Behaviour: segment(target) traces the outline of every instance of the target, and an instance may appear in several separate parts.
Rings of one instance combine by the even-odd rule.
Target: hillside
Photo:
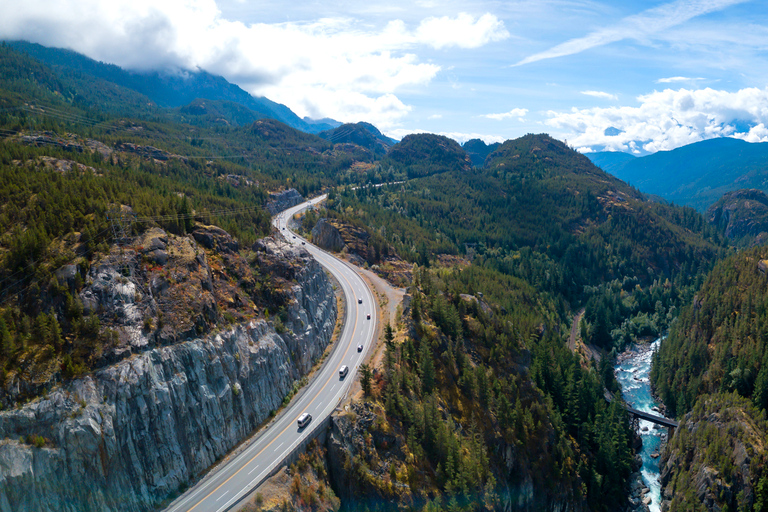
[[[444,136],[429,134],[412,134],[405,137],[398,143],[392,147],[386,157],[382,159],[381,166],[386,168],[391,166],[398,170],[398,176],[412,179],[450,171],[468,171],[472,168],[470,158],[457,142]]]
[[[435,264],[444,254],[526,280],[542,292],[561,298],[565,315],[565,304],[587,304],[586,333],[599,346],[621,345],[627,336],[645,330],[647,334],[663,331],[675,312],[693,292],[704,272],[722,250],[723,239],[693,210],[648,202],[635,190],[592,165],[587,158],[545,135],[530,135],[504,144],[487,158],[486,168],[453,170],[467,162],[464,154],[454,153],[454,163],[443,164],[444,172],[395,186],[342,191],[327,204],[335,217],[352,223],[361,222],[386,241],[401,258],[423,265]],[[355,220],[344,218],[347,211],[356,211]],[[396,174],[407,166],[393,164]]]
[[[416,509],[505,510],[615,510],[625,502],[624,486],[633,464],[632,439],[624,411],[615,403],[611,406],[602,397],[604,385],[613,390],[616,385],[611,372],[584,369],[559,338],[555,305],[527,283],[474,266],[463,269],[420,269],[414,273],[410,306],[404,313],[401,329],[385,336],[386,351],[381,365],[362,380],[366,399],[354,402],[348,412],[336,414],[328,445],[331,480],[346,510],[395,510],[404,506]]]
[[[606,171],[637,188],[644,193],[659,196],[676,204],[690,206],[702,213],[725,193],[739,189],[751,188],[768,191],[768,143],[751,143],[727,137],[707,140],[691,144],[669,151],[661,151],[647,156],[636,158],[613,157],[607,161],[602,153],[587,156],[603,163]]]
[[[317,135],[335,144],[355,144],[370,151],[373,156],[380,157],[386,154],[390,147],[392,147],[397,141],[383,135],[377,128],[370,124],[361,122],[354,124],[344,124],[334,129],[321,132]]]
[[[682,311],[676,324],[658,352],[651,377],[656,391],[673,414],[681,415],[690,410],[699,396],[720,390],[736,391],[744,397],[752,399],[762,408],[768,407],[768,361],[764,356],[768,351],[765,337],[766,309],[768,305],[768,277],[766,277],[768,252],[765,247],[756,247],[731,256],[718,263],[697,292],[695,300]]]

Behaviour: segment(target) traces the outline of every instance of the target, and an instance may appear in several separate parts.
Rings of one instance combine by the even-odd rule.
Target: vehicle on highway
[[[348,373],[349,369],[347,365],[342,365],[339,370],[339,377],[343,379]]]
[[[358,304],[362,304],[362,298],[358,298]]]
[[[300,243],[303,245],[305,245],[305,242],[303,241]]]
[[[358,344],[357,346],[357,350],[358,352],[362,352],[363,348],[363,345],[362,344]]]
[[[371,319],[371,315],[369,314],[367,314],[367,319],[370,320]]]
[[[298,424],[299,428],[303,428],[311,421],[312,417],[309,413],[302,413],[300,417],[298,419]]]

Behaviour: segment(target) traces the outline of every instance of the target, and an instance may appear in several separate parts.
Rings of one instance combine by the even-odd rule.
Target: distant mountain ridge
[[[11,41],[6,43],[15,49],[28,54],[38,60],[55,68],[64,68],[88,74],[143,94],[161,107],[184,107],[199,99],[236,103],[254,112],[258,118],[270,118],[278,120],[294,128],[307,133],[316,133],[336,127],[341,123],[331,120],[308,121],[300,118],[286,106],[262,97],[253,96],[238,86],[229,82],[225,79],[202,70],[194,72],[190,71],[168,72],[153,71],[142,73],[127,71],[115,65],[99,62],[71,50],[47,47],[34,43],[23,41]]]
[[[749,143],[735,138],[717,138],[691,144],[669,151],[658,152],[644,157],[623,157],[621,153],[593,153],[585,155],[596,165],[647,194],[656,195],[677,204],[691,206],[702,213],[725,193],[739,189],[750,188],[768,191],[768,143]]]
[[[498,142],[487,145],[482,139],[470,139],[461,146],[469,156],[474,167],[482,167],[485,163],[486,157],[502,145]]]

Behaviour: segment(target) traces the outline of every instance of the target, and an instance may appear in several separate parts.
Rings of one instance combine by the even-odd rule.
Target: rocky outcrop
[[[345,246],[344,242],[338,229],[327,221],[327,219],[321,218],[311,231],[312,237],[312,241],[317,245],[326,250],[337,252],[341,251]]]
[[[128,142],[115,144],[115,150],[118,151],[132,153],[136,154],[145,158],[161,161],[166,161],[175,155],[161,149],[151,146],[144,146]]]
[[[754,189],[745,189],[727,193],[707,210],[706,217],[709,223],[721,229],[727,237],[737,240],[747,237],[754,239],[746,245],[756,245],[768,239],[768,197],[764,192]]]
[[[296,189],[292,188],[279,193],[271,193],[269,196],[269,200],[266,205],[265,208],[272,216],[286,209],[304,202],[304,198],[298,192]]]
[[[768,425],[763,414],[748,400],[734,394],[710,395],[700,399],[692,411],[687,413],[660,458],[662,493],[662,511],[680,510],[691,506],[691,502],[699,504],[706,510],[752,510],[757,500],[757,478],[763,471],[762,466],[766,456]]]
[[[303,250],[282,248],[268,240],[262,247],[283,258],[293,270],[294,284],[287,292],[292,298],[286,306],[285,322],[279,334],[270,321],[253,320],[189,341],[148,349],[71,382],[18,409],[0,412],[0,511],[44,510],[53,511],[133,511],[150,510],[201,474],[247,436],[279,406],[286,395],[323,352],[333,333],[336,315],[336,305],[332,287],[321,267]],[[123,288],[107,287],[103,290],[118,294],[100,298],[98,303],[113,301],[130,307],[124,313],[130,318],[137,291],[114,276]],[[160,242],[142,248],[149,253],[164,250]],[[93,282],[88,289],[96,294]]]

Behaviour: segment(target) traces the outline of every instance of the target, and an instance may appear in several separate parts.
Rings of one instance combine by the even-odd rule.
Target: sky
[[[69,48],[101,61],[136,70],[159,69],[204,70],[224,77],[249,92],[285,104],[301,117],[332,118],[341,122],[368,121],[397,140],[410,133],[429,132],[448,136],[462,143],[474,137],[497,143],[529,133],[548,133],[582,152],[609,150],[643,155],[715,137],[730,136],[753,142],[768,141],[768,3],[763,0],[406,0],[328,1],[206,0],[0,0],[0,39],[23,39],[49,46]]]

